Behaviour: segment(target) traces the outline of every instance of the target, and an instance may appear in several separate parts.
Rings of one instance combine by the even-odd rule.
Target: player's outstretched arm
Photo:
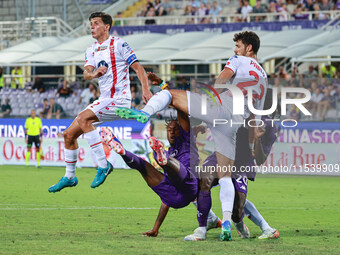
[[[259,127],[256,132],[255,135],[255,145],[254,152],[255,156],[256,164],[260,166],[261,165],[266,161],[268,155],[264,153],[263,147],[261,141],[262,136],[264,135],[266,130],[263,128]]]
[[[141,234],[148,236],[156,237],[158,234],[159,229],[163,222],[168,212],[169,208],[170,207],[166,205],[162,202],[159,212],[159,213],[155,222],[153,229],[143,233]]]
[[[190,130],[190,124],[189,120],[188,115],[187,115],[181,111],[179,110],[177,110],[177,118],[180,125],[183,129],[184,130],[187,132],[191,131]]]
[[[227,68],[226,68],[222,70],[215,82],[214,86],[222,84],[225,84],[233,77],[234,73],[231,69]],[[223,89],[217,88],[218,93],[222,92]]]
[[[143,102],[146,103],[153,95],[150,90],[148,84],[148,80],[147,75],[143,66],[137,61],[131,65],[131,66],[136,73],[138,78],[140,81],[142,85]]]

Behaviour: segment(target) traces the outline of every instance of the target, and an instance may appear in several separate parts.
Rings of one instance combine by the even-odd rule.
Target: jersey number
[[[245,88],[247,87],[256,85],[259,81],[259,75],[254,71],[249,71],[249,75],[254,77],[255,79],[256,80],[252,81],[241,82],[236,85],[239,89],[240,88],[244,95],[247,96],[247,91]],[[261,100],[263,98],[264,94],[264,87],[261,83],[260,85],[261,95],[253,93],[252,97],[254,102],[254,98],[255,99]]]

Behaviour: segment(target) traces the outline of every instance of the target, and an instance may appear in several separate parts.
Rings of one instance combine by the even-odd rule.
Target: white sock
[[[245,230],[244,224],[243,221],[243,220],[238,223],[235,223],[234,221],[235,227],[238,229],[236,230],[241,230],[243,233]]]
[[[260,227],[262,231],[269,229],[271,229],[271,228],[268,223],[267,223],[263,217],[259,212],[253,203],[247,200],[246,201],[244,207],[244,211],[247,217],[252,221],[258,226]]]
[[[197,228],[201,230],[201,232],[203,232],[206,236],[207,228],[205,227],[199,227]]]
[[[218,218],[212,210],[211,208],[208,215],[208,221],[213,221],[211,222],[217,221]]]
[[[98,165],[101,168],[107,168],[107,162],[106,157],[99,132],[95,129],[95,130],[89,132],[85,134],[85,136],[92,151],[97,159]]]
[[[159,92],[152,96],[148,102],[142,110],[143,111],[149,114],[150,116],[168,107],[172,100],[172,96],[170,92],[167,90],[163,90]]]
[[[231,221],[231,217],[233,208],[235,192],[231,177],[224,177],[220,179],[219,178],[220,190],[220,197],[223,215],[223,220],[221,221],[225,222],[227,219],[230,223]]]
[[[74,150],[64,149],[64,155],[65,159],[66,167],[65,177],[72,179],[76,176],[75,171],[76,173],[76,164],[77,162],[79,149]]]

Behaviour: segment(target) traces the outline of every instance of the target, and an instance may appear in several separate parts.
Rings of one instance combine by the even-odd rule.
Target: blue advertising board
[[[120,139],[144,139],[150,136],[150,121],[144,124],[138,122],[134,120],[118,120],[111,122],[106,122],[99,126],[106,126],[111,127],[115,135]],[[0,137],[24,137],[24,133],[25,119],[0,119]],[[68,128],[71,124],[73,120],[71,119],[42,119],[44,137],[49,138],[54,138],[58,137],[58,133],[62,134],[64,130]]]

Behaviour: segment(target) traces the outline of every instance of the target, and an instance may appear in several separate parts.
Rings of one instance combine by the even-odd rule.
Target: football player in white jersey
[[[131,102],[129,75],[129,67],[132,67],[136,73],[142,85],[143,99],[145,103],[151,98],[152,94],[148,87],[148,79],[145,71],[143,67],[137,60],[135,53],[124,40],[109,34],[112,22],[111,16],[102,12],[95,12],[90,15],[89,19],[91,28],[91,33],[96,42],[86,50],[85,59],[85,69],[83,74],[85,80],[91,80],[97,77],[101,94],[98,100],[89,105],[86,109],[79,113],[69,128],[64,131],[65,151],[64,149],[66,168],[65,176],[61,178],[59,182],[49,188],[49,192],[57,192],[66,187],[72,187],[77,185],[78,181],[75,174],[78,155],[78,146],[77,139],[80,135],[84,134],[98,162],[98,170],[90,188],[96,188],[104,182],[108,174],[113,170],[113,166],[107,161],[99,132],[95,128],[105,121],[112,121],[118,118],[114,111],[116,107],[125,107],[130,108]]]
[[[143,122],[147,121],[150,116],[171,104],[178,109],[194,118],[199,119],[206,122],[212,133],[214,139],[218,165],[218,175],[220,187],[220,197],[223,214],[223,220],[221,234],[220,236],[221,240],[231,240],[231,217],[233,209],[234,197],[235,192],[231,177],[231,170],[235,160],[236,133],[241,124],[249,117],[252,121],[255,117],[251,114],[247,104],[247,97],[251,96],[253,103],[255,109],[262,111],[267,88],[267,75],[263,69],[257,61],[257,53],[260,47],[260,40],[256,33],[248,31],[235,34],[233,39],[235,42],[234,56],[228,60],[224,69],[219,75],[214,85],[231,83],[242,91],[245,111],[240,115],[233,115],[233,95],[228,91],[223,92],[215,97],[220,100],[221,104],[216,105],[213,100],[207,100],[208,106],[206,110],[206,114],[202,114],[202,98],[199,94],[186,91],[174,90],[163,90],[152,97],[142,111],[133,110],[122,108],[117,108],[116,113],[122,117],[129,118],[134,118]],[[255,128],[249,128],[249,145],[253,151],[254,147],[255,133]],[[223,120],[227,120],[229,124],[219,125],[215,125],[216,119]],[[247,94],[247,87],[252,87],[252,95]],[[160,87],[165,88],[166,86],[163,82]],[[232,120],[233,125],[228,126]]]

